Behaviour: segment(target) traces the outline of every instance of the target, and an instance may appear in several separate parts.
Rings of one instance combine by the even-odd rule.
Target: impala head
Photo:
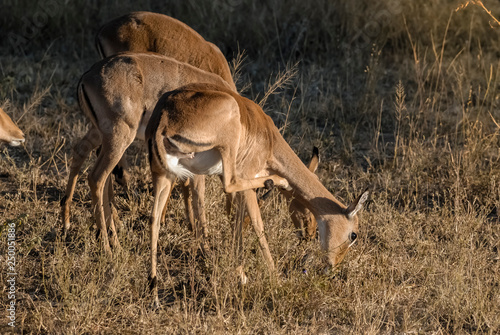
[[[329,266],[334,267],[341,262],[349,249],[356,241],[358,233],[358,219],[357,214],[362,208],[368,197],[369,192],[365,191],[362,195],[357,198],[352,204],[338,213],[324,216],[318,220],[318,226],[319,236],[322,248],[326,253],[326,260]]]
[[[12,146],[18,146],[24,142],[25,140],[23,132],[18,128],[7,114],[0,107],[0,142],[6,143]]]

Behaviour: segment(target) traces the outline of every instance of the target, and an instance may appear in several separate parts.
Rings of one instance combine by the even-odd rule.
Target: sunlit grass
[[[473,5],[456,12],[459,2],[434,1],[429,3],[382,1],[326,2],[272,1],[262,5],[246,0],[164,2],[74,2],[57,8],[29,39],[23,21],[31,22],[44,10],[25,1],[8,3],[12,18],[0,21],[0,29],[27,39],[27,43],[15,45],[8,38],[0,40],[0,104],[26,134],[26,145],[16,148],[0,148],[0,215],[2,256],[6,248],[4,231],[7,222],[17,222],[17,331],[27,333],[298,333],[498,333],[500,329],[500,234],[499,223],[500,189],[499,36],[482,9]],[[346,204],[368,186],[372,192],[367,208],[360,215],[359,241],[337,270],[328,276],[322,272],[317,242],[297,243],[285,201],[276,193],[261,206],[267,236],[279,273],[277,282],[270,278],[252,229],[244,230],[245,270],[251,281],[245,287],[238,284],[234,269],[238,262],[233,255],[231,220],[226,215],[219,179],[209,178],[206,199],[210,251],[201,256],[187,228],[181,196],[175,192],[168,214],[168,223],[160,229],[158,266],[161,309],[155,312],[149,309],[151,298],[147,289],[149,249],[148,221],[153,199],[145,145],[137,142],[129,150],[133,196],[127,200],[118,185],[117,209],[123,226],[118,234],[123,250],[110,259],[100,252],[90,211],[90,197],[85,177],[94,160],[87,163],[76,189],[69,237],[62,239],[58,204],[64,192],[72,144],[85,133],[88,122],[77,107],[75,90],[79,77],[98,59],[92,41],[100,24],[123,13],[138,9],[164,12],[183,20],[221,48],[229,60],[245,49],[238,88],[247,87],[243,94],[259,102],[264,98],[266,110],[298,155],[306,162],[313,145],[319,146],[322,159],[318,173],[320,180]],[[297,72],[286,87],[266,96],[274,81],[298,61]],[[494,2],[484,4],[498,17],[500,7]],[[6,285],[6,265],[2,257],[0,279]],[[11,331],[3,320],[1,332]]]

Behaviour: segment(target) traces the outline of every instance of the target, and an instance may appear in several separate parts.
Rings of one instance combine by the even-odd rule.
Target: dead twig
[[[482,1],[478,0],[470,0],[456,8],[455,12],[456,11],[458,11],[464,9],[470,4],[476,5],[482,8],[493,20],[496,24],[498,26],[500,26],[500,22],[491,12],[491,11],[486,8]],[[492,28],[495,28],[491,21],[489,23]]]

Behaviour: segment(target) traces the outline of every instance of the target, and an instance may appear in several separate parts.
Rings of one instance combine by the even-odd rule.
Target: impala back
[[[201,35],[184,23],[166,15],[148,12],[133,12],[116,19],[102,26],[96,37],[96,46],[102,58],[126,51],[135,52],[155,52],[189,64],[201,69],[218,75],[230,84],[231,88],[236,91],[230,69],[224,56],[217,46],[205,40]]]

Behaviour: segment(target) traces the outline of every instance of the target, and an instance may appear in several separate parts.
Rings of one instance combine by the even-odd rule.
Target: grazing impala
[[[2,108],[0,108],[0,143],[6,143],[12,146],[18,146],[22,144],[25,140],[23,132],[17,127],[9,116],[4,112]]]
[[[203,37],[190,27],[182,22],[166,15],[149,12],[132,12],[116,19],[102,26],[96,37],[96,47],[102,58],[126,51],[137,52],[155,52],[192,65],[206,71],[220,75],[236,92],[236,87],[232,78],[230,69],[224,56],[217,46],[207,41]],[[182,184],[188,219],[194,229],[195,215],[204,232],[206,220],[203,207],[204,199],[204,178],[197,178],[190,185],[190,191]],[[299,202],[292,200],[290,207],[291,216],[300,238],[312,238],[316,233],[316,223],[312,215]],[[126,186],[127,182],[126,161],[122,160],[119,164],[117,179],[119,183]],[[317,169],[317,154],[312,157],[310,168]],[[195,196],[191,201],[189,196],[190,192]]]
[[[354,203],[347,207],[335,198],[321,183],[314,173],[307,168],[283,139],[270,117],[265,114],[257,104],[223,87],[210,84],[192,84],[168,93],[160,98],[146,129],[154,187],[154,202],[151,220],[151,264],[150,283],[153,289],[154,305],[158,306],[159,302],[157,293],[156,264],[157,243],[161,213],[169,197],[172,185],[176,177],[185,177],[195,174],[221,174],[225,192],[241,191],[243,196],[246,209],[259,239],[261,249],[270,271],[274,273],[274,263],[267,244],[262,221],[254,189],[263,186],[266,179],[270,179],[276,184],[290,191],[292,196],[310,211],[317,220],[321,245],[325,251],[327,263],[331,266],[338,264],[356,239],[358,231],[358,219],[356,214],[362,207],[368,196],[368,192],[363,193]]]
[[[135,138],[144,139],[144,132],[155,105],[162,94],[189,83],[198,82],[215,83],[231,90],[231,86],[219,76],[196,68],[188,64],[179,62],[171,58],[152,53],[122,53],[96,63],[91,69],[82,76],[78,86],[78,94],[80,106],[92,123],[91,128],[75,147],[67,190],[67,200],[71,199],[78,174],[84,161],[95,147],[102,145],[95,164],[88,178],[91,191],[93,212],[100,232],[101,241],[105,251],[111,253],[106,226],[109,227],[112,237],[111,241],[112,245],[119,247],[110,206],[111,188],[107,181],[110,173],[122,157],[125,151]],[[108,184],[106,193],[104,184]]]

